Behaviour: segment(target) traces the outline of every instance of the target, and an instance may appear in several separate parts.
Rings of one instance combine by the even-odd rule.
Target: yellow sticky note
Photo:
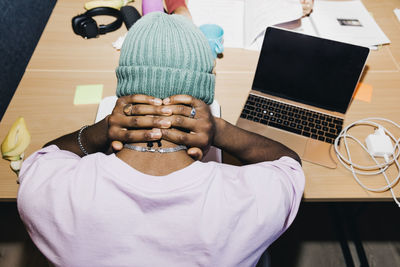
[[[73,100],[74,105],[89,104],[95,104],[100,103],[101,99],[102,99],[103,85],[101,84],[96,84],[94,85],[78,85],[75,92],[74,101]]]
[[[355,94],[355,99],[367,102],[371,102],[372,96],[373,87],[371,85],[363,83],[359,83],[357,86]]]

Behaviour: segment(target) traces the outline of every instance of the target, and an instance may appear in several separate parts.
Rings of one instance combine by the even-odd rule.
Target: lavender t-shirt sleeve
[[[72,161],[75,163],[81,159],[79,156],[71,152],[65,150],[61,150],[55,145],[50,145],[39,150],[35,152],[31,155],[23,162],[19,175],[18,180],[21,185],[24,181],[25,177],[30,177],[32,173],[36,173],[39,166],[44,173],[40,176],[44,178],[49,174],[54,171],[54,167],[57,167],[60,171],[59,166],[64,166],[62,164],[58,166],[54,164],[52,166],[46,165],[42,166],[39,161],[46,161],[50,159],[57,161],[61,161],[65,160],[67,161]]]
[[[293,159],[289,157],[282,157],[280,160],[270,163],[282,173],[281,180],[282,183],[285,187],[288,193],[288,199],[290,203],[289,211],[284,231],[288,228],[293,221],[296,215],[304,192],[305,180],[304,173],[299,163]]]
[[[265,225],[275,225],[277,237],[284,232],[292,223],[297,213],[302,197],[304,189],[305,181],[304,173],[299,163],[290,157],[283,157],[278,160],[259,163],[243,167],[243,174],[245,177],[247,185],[253,190],[259,210],[260,221],[265,220]]]

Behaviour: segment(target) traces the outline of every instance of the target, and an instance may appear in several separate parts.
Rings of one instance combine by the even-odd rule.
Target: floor
[[[16,203],[10,203],[0,202],[0,218],[1,216],[0,225],[0,267],[48,267],[47,262],[31,241],[26,231],[22,222],[19,218],[16,206]]]
[[[374,266],[385,267],[400,266],[400,215],[399,208],[392,202],[385,203],[303,203],[294,223],[285,234],[274,243],[269,249],[272,267],[329,267]],[[0,212],[1,216],[0,225],[0,267],[48,267],[46,261],[30,241],[18,216],[15,203],[0,203]]]
[[[270,247],[272,266],[316,267],[321,266],[327,267],[334,266],[377,266],[381,267],[400,266],[400,211],[393,201],[385,203],[304,203],[301,207],[297,217],[291,228]]]

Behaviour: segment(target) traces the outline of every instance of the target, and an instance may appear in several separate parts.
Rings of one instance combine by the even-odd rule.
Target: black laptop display
[[[292,32],[284,31],[274,28],[267,28],[253,84],[252,89],[268,94],[333,111],[345,113],[348,107],[355,88],[369,52],[368,48],[353,45]]]

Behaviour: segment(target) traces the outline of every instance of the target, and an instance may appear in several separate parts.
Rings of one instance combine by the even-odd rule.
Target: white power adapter
[[[389,161],[389,156],[393,155],[394,151],[394,148],[391,141],[389,136],[387,135],[382,127],[378,127],[373,134],[371,134],[367,137],[365,141],[368,151],[372,156],[379,157],[384,157],[387,163],[388,159]]]
[[[400,125],[390,120],[383,118],[376,118],[374,117],[360,120],[352,123],[345,127],[339,134],[334,143],[334,147],[337,157],[344,167],[352,172],[354,178],[359,185],[366,190],[374,192],[383,192],[387,190],[390,190],[392,196],[397,205],[400,207],[400,202],[394,193],[393,188],[400,180],[400,175],[398,158],[400,157],[400,140],[375,121],[383,121],[391,124],[400,129]],[[351,139],[358,143],[372,158],[376,165],[362,166],[351,161],[350,150],[348,146],[347,139]],[[348,133],[348,130],[358,125],[368,125],[373,127],[376,129],[374,133],[369,135],[365,140],[366,146],[365,146],[356,138]],[[372,188],[366,185],[358,178],[357,174],[365,176],[382,174],[387,184],[386,186]],[[385,171],[395,162],[398,172],[396,177],[390,181]],[[344,149],[347,153],[347,158],[342,154],[339,148],[339,143],[341,139],[343,139]],[[386,163],[379,163],[376,157],[383,157]]]

